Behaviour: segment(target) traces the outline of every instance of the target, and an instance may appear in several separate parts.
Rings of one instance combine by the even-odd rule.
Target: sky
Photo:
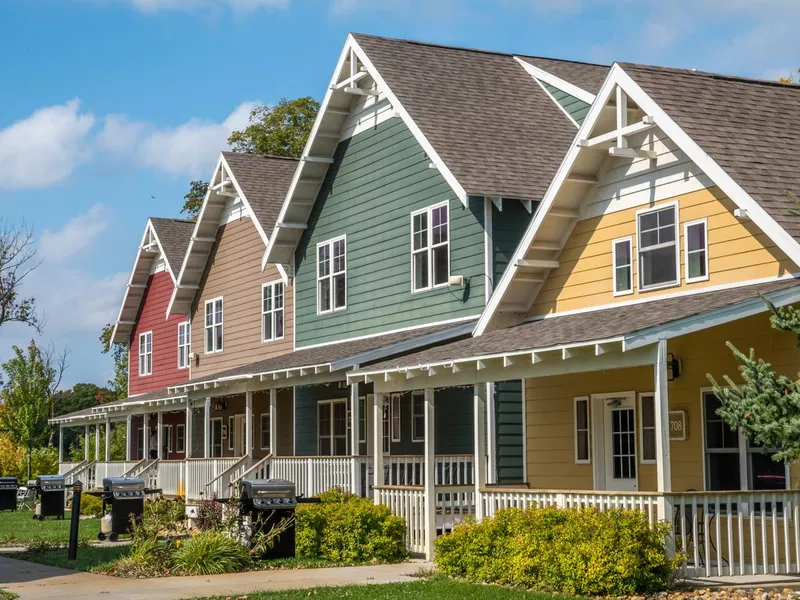
[[[42,335],[17,324],[0,328],[0,363],[9,357],[12,344],[24,345],[30,339],[70,350],[64,387],[80,382],[104,383],[113,375],[111,358],[101,353],[98,336],[103,325],[115,320],[148,216],[178,216],[190,180],[208,179],[230,132],[245,126],[251,106],[308,95],[321,100],[348,32],[353,31],[453,45],[604,63],[627,61],[700,69],[768,79],[795,73],[800,64],[800,3],[796,0],[279,0],[0,0],[0,20],[5,24],[0,51],[0,221],[33,229],[41,264],[24,283],[23,293],[34,296],[47,321]]]

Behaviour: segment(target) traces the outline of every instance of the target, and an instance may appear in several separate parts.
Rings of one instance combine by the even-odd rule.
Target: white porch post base
[[[435,445],[434,435],[435,427],[435,412],[434,389],[427,387],[424,391],[424,416],[425,430],[424,453],[424,474],[425,522],[425,552],[427,560],[432,560],[434,553],[434,542],[436,538],[436,516]]]

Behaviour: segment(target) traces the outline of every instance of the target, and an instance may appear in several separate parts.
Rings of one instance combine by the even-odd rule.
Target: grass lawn
[[[48,518],[41,522],[33,519],[31,512],[25,511],[12,512],[4,511],[0,513],[0,546],[24,545],[33,542],[44,541],[64,543],[68,542],[70,524],[70,511],[65,512],[65,520],[57,520],[53,518]],[[87,541],[96,539],[99,528],[99,522],[96,518],[80,520],[79,540]]]
[[[431,579],[424,579],[416,582],[404,583],[322,588],[275,592],[264,592],[246,596],[247,600],[306,600],[310,598],[317,600],[330,600],[344,598],[355,600],[416,600],[420,599],[457,600],[574,600],[574,598],[492,586],[477,585],[449,580],[445,578],[438,577]],[[230,596],[213,598],[213,600],[224,600]]]

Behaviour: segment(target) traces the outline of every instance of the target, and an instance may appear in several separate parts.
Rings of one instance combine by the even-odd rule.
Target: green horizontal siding
[[[296,346],[300,347],[479,314],[484,303],[483,198],[473,198],[465,208],[437,169],[429,168],[430,160],[400,118],[392,118],[370,130],[340,143],[296,252],[295,278]],[[463,289],[443,289],[411,294],[410,212],[448,200],[450,215],[450,268],[452,274],[470,277],[470,285]],[[316,279],[316,244],[347,234],[347,310],[317,316]]]
[[[492,242],[493,264],[493,279],[495,286],[499,284],[500,279],[518,246],[532,218],[532,214],[528,212],[521,202],[509,199],[504,199],[501,212],[494,204],[491,205],[492,211]]]
[[[523,452],[522,385],[522,380],[495,382],[495,427],[497,484],[522,483],[524,478],[523,463],[524,459]]]
[[[580,125],[587,115],[590,105],[582,100],[571,95],[556,87],[546,83],[542,82],[545,88],[570,116]]]

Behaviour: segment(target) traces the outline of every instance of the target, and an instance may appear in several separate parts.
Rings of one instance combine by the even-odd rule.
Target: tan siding
[[[686,411],[687,439],[670,443],[672,483],[673,491],[704,490],[701,391],[710,386],[707,374],[711,374],[720,382],[726,373],[739,382],[738,364],[724,343],[729,340],[742,350],[754,348],[758,356],[771,363],[778,371],[793,377],[800,369],[800,353],[794,346],[794,337],[771,329],[767,314],[762,314],[669,341],[668,350],[682,360],[682,375],[669,384],[670,409]],[[532,488],[549,489],[593,489],[592,464],[574,464],[573,401],[575,397],[611,392],[637,391],[636,414],[639,422],[638,393],[653,391],[653,369],[649,367],[633,368],[565,376],[544,377],[526,380],[526,421],[528,482]],[[639,464],[639,490],[656,491],[656,466]],[[796,487],[800,479],[800,466],[795,464],[791,470],[792,487]],[[637,430],[637,444],[641,436],[640,426]]]
[[[212,250],[200,288],[196,304],[192,311],[192,349],[199,357],[192,369],[192,378],[219,372],[292,351],[293,347],[293,315],[294,305],[292,288],[286,285],[284,297],[285,308],[284,317],[285,331],[283,341],[261,342],[261,287],[263,283],[279,280],[281,275],[272,264],[262,274],[261,265],[264,249],[264,244],[251,220],[243,219],[221,226],[218,232],[217,241]],[[223,351],[215,354],[205,354],[204,337],[204,301],[220,296],[224,299],[223,317],[224,329]]]
[[[732,215],[736,205],[715,187],[692,192],[659,202],[655,206],[674,200],[678,201],[679,211],[680,257],[680,285],[660,290],[640,292],[637,284],[638,268],[634,265],[634,294],[613,297],[612,240],[628,236],[632,236],[634,263],[636,254],[636,213],[640,206],[578,222],[559,257],[560,267],[550,273],[538,294],[531,310],[531,315],[542,315],[657,296],[683,290],[689,291],[714,286],[783,275],[796,270],[790,260],[751,222],[741,221]],[[707,281],[687,284],[684,280],[684,256],[683,223],[707,217],[708,223],[708,235],[709,277]]]

